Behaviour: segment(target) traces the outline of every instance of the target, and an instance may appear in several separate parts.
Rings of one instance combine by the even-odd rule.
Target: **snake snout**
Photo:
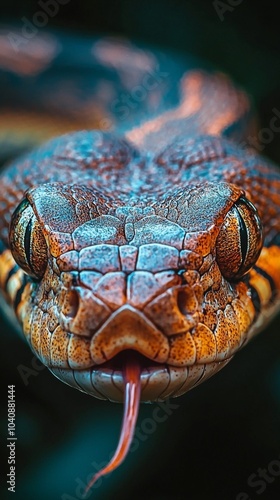
[[[92,359],[97,364],[101,364],[117,355],[120,352],[127,349],[131,349],[135,350],[146,357],[159,363],[165,363],[168,357],[169,347],[167,337],[140,311],[127,304],[111,315],[98,331],[92,338],[90,349]]]

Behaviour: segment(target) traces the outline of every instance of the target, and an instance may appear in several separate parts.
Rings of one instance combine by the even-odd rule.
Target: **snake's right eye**
[[[261,222],[255,206],[246,198],[242,196],[237,201],[230,210],[226,216],[217,239],[216,246],[216,252],[217,262],[224,277],[230,280],[237,280],[244,276],[255,264],[260,254],[263,243],[263,234]]]
[[[40,225],[28,200],[24,199],[19,205],[13,214],[10,226],[9,239],[10,247],[13,257],[17,263],[27,274],[36,279],[43,277],[47,264],[47,245]]]

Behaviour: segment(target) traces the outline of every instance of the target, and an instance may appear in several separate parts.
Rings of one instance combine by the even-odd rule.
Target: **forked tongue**
[[[129,357],[130,359],[125,360],[123,371],[125,386],[124,412],[121,432],[117,449],[114,455],[109,463],[92,477],[85,490],[84,495],[86,495],[97,480],[101,477],[111,472],[119,466],[124,460],[129,450],[129,448],[133,438],[138,415],[141,391],[141,369],[139,363],[133,358]]]

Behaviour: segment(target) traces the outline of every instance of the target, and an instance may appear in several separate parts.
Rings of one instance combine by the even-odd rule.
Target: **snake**
[[[133,436],[140,402],[153,402],[181,396],[221,370],[248,341],[267,326],[280,308],[280,172],[278,166],[247,144],[248,137],[257,137],[257,120],[250,96],[221,71],[198,63],[194,58],[112,37],[82,37],[54,32],[37,34],[34,38],[24,39],[21,32],[2,28],[0,35],[0,145],[2,168],[0,178],[0,274],[1,304],[37,357],[61,381],[95,398],[124,403],[124,417],[119,445],[110,463],[96,474],[88,486],[88,491],[97,478],[116,468],[126,456]]]

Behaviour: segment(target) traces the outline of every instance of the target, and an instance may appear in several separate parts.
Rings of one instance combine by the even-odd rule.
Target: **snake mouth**
[[[151,372],[160,368],[167,368],[167,363],[161,363],[151,359],[139,352],[133,349],[125,349],[114,356],[110,359],[94,368],[102,371],[104,370],[122,374],[127,362],[131,358],[135,359],[140,367],[141,373],[148,369]]]

